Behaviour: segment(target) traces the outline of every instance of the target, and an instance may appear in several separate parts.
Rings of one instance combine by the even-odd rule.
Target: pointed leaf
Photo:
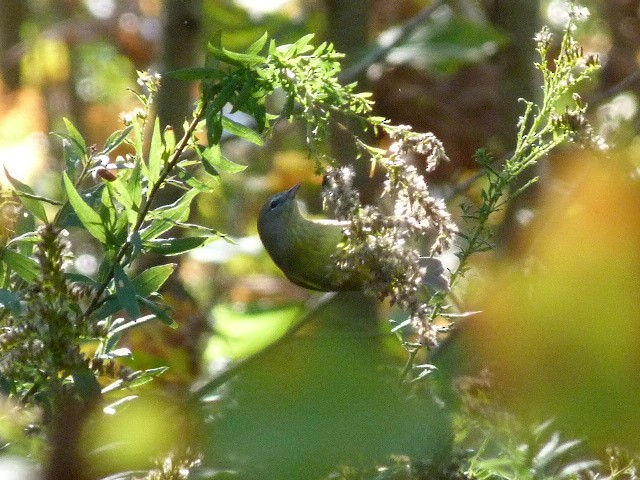
[[[107,154],[111,152],[123,143],[134,128],[133,125],[128,125],[125,129],[117,131],[111,134],[107,140],[103,149],[99,154]]]
[[[213,168],[215,172],[234,173],[240,172],[246,169],[248,166],[236,163],[223,156],[219,145],[214,145],[200,151],[203,159],[203,164],[206,170],[206,164],[209,164]],[[208,173],[214,174],[208,171]]]
[[[90,207],[82,198],[65,172],[64,171],[63,176],[64,185],[69,202],[80,221],[91,235],[104,244],[106,241],[106,234],[105,227],[99,214]]]
[[[218,175],[207,175],[203,178],[198,178],[186,169],[182,168],[177,168],[177,177],[185,184],[191,187],[196,189],[201,192],[211,192],[214,187],[218,185],[219,182]]]
[[[110,335],[120,334],[125,331],[140,325],[148,323],[150,321],[157,319],[157,317],[154,313],[150,315],[146,315],[137,319],[129,321],[117,326],[110,331]]]
[[[256,55],[260,53],[264,47],[268,39],[268,34],[265,32],[262,36],[246,49],[246,53],[250,55]]]
[[[171,309],[168,305],[164,304],[159,304],[145,298],[140,298],[141,303],[147,308],[163,323],[174,329],[178,328],[179,325],[177,323],[170,314]]]
[[[19,195],[20,200],[25,207],[30,212],[36,217],[46,223],[47,223],[46,213],[41,202],[32,198]],[[4,165],[4,171],[7,178],[13,187],[18,192],[23,192],[32,195],[36,195],[31,187],[12,177]]]
[[[127,387],[133,387],[140,386],[151,381],[156,377],[168,371],[169,367],[159,367],[145,370],[133,380],[127,383]]]
[[[152,293],[157,292],[173,272],[177,265],[172,263],[170,264],[154,266],[146,270],[132,280],[133,285],[138,295],[144,297],[148,296]]]
[[[114,278],[116,290],[116,296],[120,304],[133,318],[137,318],[141,316],[141,312],[137,300],[135,287],[123,269],[119,264],[116,264],[114,268]]]
[[[80,148],[84,155],[86,155],[88,151],[86,144],[82,136],[72,122],[68,118],[63,118],[63,122],[64,122],[70,139]]]
[[[163,162],[162,156],[164,149],[160,127],[159,117],[156,117],[154,124],[149,153],[148,166],[150,183],[156,183],[160,176]]]
[[[150,225],[141,232],[141,239],[146,240],[155,238],[175,226],[177,222],[185,221],[188,217],[193,198],[198,194],[198,190],[192,189],[171,205],[160,207],[150,212],[150,215],[153,219]]]
[[[264,142],[260,135],[250,128],[229,118],[225,116],[222,116],[222,127],[229,132],[235,135],[255,144],[259,146],[263,146]]]
[[[152,252],[167,256],[169,256],[181,254],[202,246],[216,239],[216,237],[208,236],[192,236],[188,237],[178,238],[156,239],[147,241],[145,245],[148,250]]]
[[[91,319],[100,320],[108,317],[115,314],[123,309],[119,300],[115,295],[110,295],[105,298],[102,303],[98,309],[91,313],[90,317]]]
[[[0,250],[0,260],[13,270],[23,279],[28,282],[32,282],[35,281],[39,273],[39,264],[33,259],[5,247],[4,249]]]

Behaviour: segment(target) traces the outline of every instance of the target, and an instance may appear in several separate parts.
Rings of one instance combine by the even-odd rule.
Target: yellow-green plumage
[[[309,289],[321,291],[333,291],[356,290],[360,288],[360,282],[339,272],[333,257],[343,237],[344,223],[333,220],[311,220],[304,217],[300,211],[295,196],[301,184],[297,184],[291,189],[273,196],[263,207],[258,217],[258,232],[267,251],[275,263],[293,283]]]

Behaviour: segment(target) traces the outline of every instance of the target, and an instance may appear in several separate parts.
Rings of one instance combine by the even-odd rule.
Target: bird
[[[356,275],[340,271],[336,264],[335,255],[339,249],[339,245],[344,239],[344,230],[349,222],[329,219],[309,219],[303,215],[296,200],[296,195],[302,184],[298,183],[288,190],[272,196],[265,204],[259,213],[257,225],[260,238],[266,250],[274,262],[291,282],[307,289],[326,292],[337,291],[354,291],[362,289],[362,281]]]
[[[259,213],[257,225],[260,238],[266,250],[274,262],[291,282],[306,289],[325,292],[354,291],[362,290],[374,265],[361,266],[361,270],[350,272],[342,271],[337,267],[336,255],[340,249],[340,245],[345,239],[345,229],[349,227],[349,222],[330,219],[309,219],[303,215],[296,200],[296,195],[302,184],[298,183],[289,189],[273,196],[266,202]],[[449,281],[444,273],[443,264],[439,258],[420,256],[420,264],[426,269],[422,284],[431,291],[449,291]]]

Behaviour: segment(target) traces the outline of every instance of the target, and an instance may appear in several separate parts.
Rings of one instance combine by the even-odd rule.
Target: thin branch
[[[145,220],[157,193],[166,178],[180,160],[182,152],[186,149],[193,134],[199,123],[204,117],[204,108],[202,108],[194,117],[186,130],[184,135],[176,146],[174,153],[170,161],[166,165],[159,178],[152,186],[146,201],[139,213],[135,224],[130,231],[135,232],[139,230]],[[131,247],[131,241],[128,239],[120,248],[114,259],[109,271],[104,280],[97,289],[95,293],[92,301],[86,310],[83,316],[87,317],[96,310],[100,302],[100,298],[107,288],[113,277],[116,265],[120,263]]]
[[[635,84],[640,82],[640,70],[637,70],[603,92],[599,92],[587,99],[587,103],[592,106],[596,106],[600,105],[619,93],[630,88]]]
[[[385,58],[392,49],[408,39],[434,12],[445,4],[445,0],[436,0],[434,3],[409,20],[398,29],[391,40],[385,40],[384,44],[379,36],[377,42],[377,48],[361,58],[358,62],[342,71],[338,78],[341,84],[346,84],[351,83],[360,78],[369,67]]]
[[[190,397],[190,402],[197,403],[206,395],[212,392],[238,374],[261,359],[267,354],[276,349],[292,337],[304,326],[317,317],[318,310],[327,304],[337,294],[334,292],[330,292],[319,296],[313,296],[308,302],[304,313],[299,320],[286,331],[282,336],[259,351],[233,364],[193,391]]]

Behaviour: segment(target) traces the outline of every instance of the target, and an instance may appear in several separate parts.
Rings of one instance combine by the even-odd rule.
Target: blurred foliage
[[[333,300],[323,312],[304,304],[310,295],[287,283],[262,252],[242,248],[255,232],[254,219],[266,196],[300,181],[314,185],[304,190],[313,212],[319,212],[318,183],[306,151],[304,125],[279,122],[262,148],[222,133],[221,149],[181,160],[186,172],[176,180],[215,189],[195,199],[189,195],[171,209],[155,204],[154,230],[182,223],[205,225],[232,235],[237,244],[224,259],[205,260],[194,254],[173,273],[193,291],[196,303],[163,293],[181,330],[170,332],[141,314],[151,307],[166,323],[173,323],[154,293],[173,268],[116,271],[101,313],[145,321],[111,323],[116,333],[104,354],[127,372],[141,372],[140,384],[171,368],[155,382],[106,393],[99,409],[87,416],[63,412],[63,428],[80,430],[88,468],[81,474],[69,467],[66,478],[96,478],[131,469],[122,477],[177,478],[199,462],[181,446],[201,443],[205,461],[217,471],[199,470],[203,478],[287,478],[316,478],[333,471],[329,478],[637,478],[637,402],[638,234],[638,177],[637,82],[615,87],[637,69],[639,2],[592,1],[587,3],[594,15],[574,34],[587,49],[605,54],[601,83],[593,83],[583,97],[593,129],[619,148],[606,160],[586,151],[550,157],[540,180],[544,195],[518,212],[522,220],[507,237],[519,254],[510,259],[493,252],[492,237],[481,237],[488,252],[474,256],[467,274],[447,301],[452,310],[472,313],[429,360],[439,370],[411,386],[397,383],[405,352],[379,321],[391,314],[359,297]],[[30,259],[43,236],[29,235],[44,218],[69,229],[72,249],[89,257],[75,259],[67,284],[91,286],[106,273],[103,258],[117,259],[119,241],[130,239],[125,263],[141,252],[139,239],[124,234],[135,225],[137,188],[140,172],[123,163],[99,164],[98,155],[168,158],[173,142],[170,131],[123,131],[116,113],[133,109],[137,98],[125,92],[136,72],[155,60],[159,46],[162,1],[118,1],[110,17],[98,17],[86,2],[29,2],[29,20],[19,24],[21,43],[3,53],[2,64],[21,70],[21,88],[0,97],[0,160],[14,178],[2,188],[2,321],[12,314],[16,324],[33,325],[31,299],[47,290],[47,269]],[[509,42],[511,32],[497,31],[489,21],[459,8],[426,24],[363,74],[375,95],[379,115],[437,132],[453,161],[431,174],[453,204],[481,206],[505,142],[499,135],[502,88],[500,49]],[[14,456],[45,461],[68,444],[43,429],[47,408],[24,408],[24,404],[46,404],[46,389],[59,384],[76,392],[68,407],[93,398],[97,386],[85,369],[70,372],[65,366],[49,385],[31,381],[21,385],[0,377],[0,477]],[[293,43],[312,31],[322,41],[327,29],[323,2],[290,2],[286,9],[257,17],[229,2],[208,0],[203,3],[202,22],[206,39],[222,30],[222,44],[232,52],[243,51],[267,30],[277,44]],[[429,1],[388,0],[372,4],[369,21],[372,43],[344,63],[353,64],[385,43],[378,35],[420,11]],[[210,402],[192,418],[181,401],[199,371],[210,381],[229,360],[250,362],[206,400]],[[194,229],[186,240],[176,234],[156,249],[175,254],[216,237],[212,230]],[[61,315],[60,303],[79,294],[55,287],[39,317]],[[539,2],[554,30],[563,28],[558,1]],[[479,166],[470,152],[488,146],[493,156],[479,155],[490,174],[470,185]],[[82,356],[95,353],[101,340],[90,334],[76,343]],[[295,336],[287,337],[288,327],[310,312],[314,319]],[[486,219],[490,231],[502,224],[504,209]],[[64,141],[47,144],[41,132],[61,132]],[[201,311],[210,311],[210,325],[193,326]],[[108,387],[113,372],[98,376],[99,388]],[[276,93],[264,107],[277,109],[283,102]],[[53,169],[67,168],[70,182],[63,183]],[[485,13],[505,5],[498,1],[482,3]],[[149,473],[149,457],[167,459]],[[487,381],[477,370],[486,364],[494,374]],[[549,46],[549,57],[560,49],[555,39]],[[376,146],[385,149],[390,141],[382,135]],[[460,374],[469,388],[461,393]],[[21,370],[38,370],[21,361]],[[71,450],[60,456],[72,463]],[[416,364],[416,374],[430,369]],[[32,473],[31,462],[19,467]],[[2,363],[9,357],[3,343]],[[208,342],[203,328],[215,335]],[[58,209],[70,197],[73,205]],[[261,355],[265,344],[277,344]],[[252,134],[238,126],[235,133]]]
[[[470,352],[478,363],[491,365],[497,388],[514,408],[532,415],[557,418],[565,430],[600,445],[621,442],[636,449],[640,409],[637,399],[637,320],[640,314],[637,293],[640,287],[637,273],[640,266],[640,229],[634,213],[640,206],[640,199],[637,182],[629,180],[628,171],[615,157],[605,167],[597,157],[582,152],[564,160],[565,166],[560,176],[567,182],[566,197],[561,198],[550,192],[543,211],[531,229],[530,246],[522,260],[497,266],[494,273],[485,280],[492,294],[484,298],[480,294],[474,303],[483,314],[469,322]],[[519,262],[532,262],[525,272],[518,268]]]

